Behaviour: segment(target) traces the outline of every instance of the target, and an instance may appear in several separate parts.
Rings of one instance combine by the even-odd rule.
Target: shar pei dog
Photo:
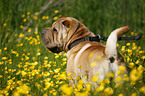
[[[127,26],[119,28],[113,31],[108,38],[106,44],[106,46],[101,43],[91,39],[92,37],[93,39],[97,36],[92,32],[82,23],[74,18],[70,17],[63,17],[53,23],[52,27],[46,28],[41,32],[41,35],[44,46],[51,51],[55,53],[59,53],[59,52],[63,51],[67,52],[67,73],[71,73],[71,75],[69,75],[72,79],[70,80],[70,84],[73,83],[77,83],[76,77],[80,76],[84,83],[90,83],[97,84],[92,81],[93,76],[97,76],[99,79],[97,80],[102,80],[104,79],[106,74],[110,72],[114,72],[114,76],[117,76],[117,71],[119,68],[119,66],[124,66],[125,68],[125,73],[127,74],[128,72],[127,67],[121,55],[118,53],[117,48],[117,41],[119,37],[126,33],[131,29]]]

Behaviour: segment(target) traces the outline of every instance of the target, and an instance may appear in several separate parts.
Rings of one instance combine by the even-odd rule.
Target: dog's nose
[[[43,36],[45,33],[45,29],[41,32],[41,36]]]

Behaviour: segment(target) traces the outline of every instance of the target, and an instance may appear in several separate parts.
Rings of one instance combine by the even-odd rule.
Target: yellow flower
[[[25,15],[25,14],[23,14],[22,16],[24,19]]]
[[[64,52],[63,56],[67,56],[66,52],[65,54]]]
[[[138,94],[136,93],[132,93],[131,96],[136,96]]]
[[[98,91],[96,92],[99,92],[103,90],[104,90],[104,85],[102,84],[94,90]]]
[[[54,72],[57,73],[60,71],[60,68],[56,69],[55,68]]]
[[[36,16],[33,17],[35,21],[36,20],[39,18]]]
[[[58,13],[58,10],[55,10],[54,13]]]
[[[25,84],[23,85],[22,85],[18,87],[17,88],[18,93],[27,94],[29,93],[30,88]]]
[[[139,60],[138,60],[134,63],[139,64]]]
[[[4,76],[0,75],[0,79],[1,78]]]
[[[134,35],[134,32],[131,32],[131,35]]]
[[[54,56],[55,54],[55,58],[59,58],[59,54],[55,53]]]
[[[23,18],[23,22],[26,22],[27,21],[26,17],[24,20]]]
[[[59,17],[54,17],[53,20],[57,20],[58,18]]]
[[[22,25],[19,26],[21,27],[19,28],[24,29],[24,26]]]
[[[132,53],[132,50],[128,49],[127,50],[128,53]]]
[[[105,79],[104,82],[108,84],[110,83],[110,80],[109,79]]]
[[[115,82],[119,82],[122,81],[122,77],[119,77],[119,76],[115,78]]]
[[[96,82],[99,78],[95,76],[93,76],[92,79],[93,82]]]
[[[65,93],[67,95],[71,95],[73,91],[73,87],[69,87],[67,86],[69,85],[66,84],[62,85],[61,89],[63,93]]]
[[[91,53],[89,54],[89,58],[91,58],[95,55],[92,53]]]
[[[132,61],[130,64],[129,62],[129,67],[132,68],[134,67],[134,63]]]
[[[22,71],[21,72],[22,76],[24,77],[27,73],[28,72]]]
[[[77,92],[76,91],[75,96],[88,96],[88,92],[87,91],[85,92]]]
[[[45,55],[44,59],[48,59],[47,55],[46,57]]]
[[[5,60],[7,59],[7,57],[3,57],[0,59]]]
[[[110,72],[106,74],[106,77],[114,77],[114,73],[112,72]]]
[[[38,31],[33,32],[36,34],[38,34]]]
[[[49,96],[46,94],[46,93],[42,95],[44,96]]]
[[[143,51],[139,51],[140,54],[144,52]]]
[[[31,32],[31,28],[30,29],[29,27],[28,32]]]
[[[67,61],[67,58],[64,58],[61,60],[66,61]]]
[[[71,72],[66,75],[71,76]]]
[[[84,84],[83,80],[81,78],[78,82],[78,84]]]
[[[85,79],[87,79],[87,76],[85,76]]]
[[[108,87],[104,89],[104,92],[108,95],[112,95],[113,93],[113,92],[112,88]]]
[[[125,47],[127,46],[122,46],[122,47],[121,51],[124,52],[125,52]]]
[[[23,37],[25,35],[22,33],[20,33],[19,37]]]
[[[131,85],[132,85],[136,84],[134,83],[140,78],[137,76],[138,72],[136,69],[132,69],[134,70],[131,70],[130,75]]]
[[[27,15],[30,15],[30,12],[27,12]]]
[[[98,56],[97,59],[99,61],[101,61],[102,57],[103,56]]]
[[[83,84],[77,84],[77,88],[79,92],[82,88],[83,90]]]
[[[89,65],[92,67],[96,66],[96,62],[93,62]]]
[[[117,44],[117,48],[119,46],[118,42]]]
[[[56,96],[57,94],[57,92],[53,92],[53,96]]]
[[[30,65],[36,66],[38,63],[39,62],[33,62],[35,63],[30,63]]]
[[[132,47],[132,51],[133,50],[137,49],[137,46],[133,46],[135,47]]]
[[[86,84],[85,84],[87,91],[90,91],[91,89],[91,85],[92,84],[88,83]]]
[[[4,23],[3,26],[4,27],[8,24]]]
[[[98,71],[95,75],[99,75]]]
[[[4,62],[0,62],[0,65],[4,64]]]
[[[65,73],[61,73],[63,74],[60,74],[60,79],[65,79],[65,81],[67,77]]]
[[[6,65],[5,70],[7,70],[7,66]]]
[[[121,73],[117,75],[119,75],[124,74],[126,69],[126,67],[124,66],[119,66],[119,70],[117,72],[119,71]]]
[[[138,90],[144,94],[145,94],[145,86],[142,87]]]
[[[35,55],[40,56],[42,54],[39,52]]]
[[[45,15],[44,17],[43,15],[42,19],[46,19]]]
[[[51,88],[49,87],[53,84],[49,83],[51,82],[45,81],[45,88],[48,88],[46,89]]]
[[[49,16],[46,16],[46,19],[49,19]]]
[[[117,96],[123,96],[123,94],[121,93]]]

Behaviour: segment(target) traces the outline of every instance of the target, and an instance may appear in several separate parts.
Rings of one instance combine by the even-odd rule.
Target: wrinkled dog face
[[[52,24],[52,27],[48,28],[45,28],[41,33],[42,40],[45,47],[51,51],[55,53],[59,53],[59,52],[63,51],[64,41],[67,35],[67,32],[69,28],[68,29],[69,25],[66,26],[65,22],[66,24],[67,22],[63,20],[59,20],[57,21]]]
[[[73,18],[67,17],[62,18],[64,17],[61,18],[52,24],[52,27],[48,28],[45,28],[41,33],[42,40],[45,47],[51,51],[55,53],[58,53],[62,51],[66,51],[68,50],[67,47],[70,41],[70,39],[77,29],[79,29],[80,22],[77,20]]]

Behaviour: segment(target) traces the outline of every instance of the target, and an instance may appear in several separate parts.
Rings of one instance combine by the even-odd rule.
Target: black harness
[[[100,35],[96,35],[95,37],[90,37],[86,36],[88,37],[78,39],[71,43],[68,47],[69,50],[73,47],[81,42],[86,41],[101,42],[100,41]]]
[[[107,41],[108,37],[105,37],[101,38],[100,35],[96,35],[95,37],[91,37],[87,36],[88,37],[78,39],[71,43],[68,47],[69,50],[75,46],[76,45],[80,43],[80,42],[87,41],[100,42],[100,40]],[[118,39],[119,41],[124,40],[138,40],[142,37],[138,36],[134,36],[130,37],[121,37]]]

